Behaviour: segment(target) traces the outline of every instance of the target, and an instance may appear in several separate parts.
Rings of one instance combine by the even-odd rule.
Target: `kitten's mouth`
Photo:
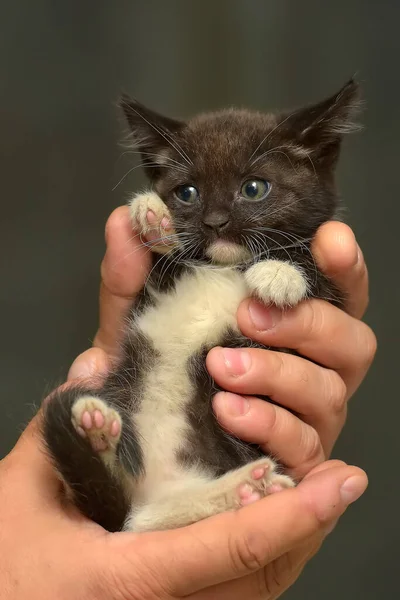
[[[214,263],[226,265],[233,265],[242,263],[250,259],[252,255],[247,248],[236,243],[221,239],[218,239],[208,246],[206,250],[206,254]]]

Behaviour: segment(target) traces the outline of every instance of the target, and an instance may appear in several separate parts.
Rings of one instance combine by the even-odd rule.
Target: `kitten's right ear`
[[[172,149],[176,148],[174,141],[174,135],[180,131],[185,125],[183,122],[166,117],[146,107],[137,101],[131,98],[125,94],[120,97],[119,105],[124,113],[130,128],[131,134],[130,139],[131,143],[138,148],[142,155],[143,166],[148,170],[151,177],[157,176],[160,167],[165,161],[165,152],[168,148]]]

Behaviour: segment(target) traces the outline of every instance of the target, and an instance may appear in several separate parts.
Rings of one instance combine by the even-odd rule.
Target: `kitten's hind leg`
[[[78,398],[74,403],[71,410],[71,416],[72,422],[78,434],[83,438],[87,438],[94,451],[96,451],[104,462],[111,468],[115,467],[117,446],[121,436],[122,425],[122,421],[119,413],[102,400],[94,396],[84,396]]]
[[[43,435],[47,450],[67,490],[68,495],[83,514],[99,524],[109,531],[117,531],[121,530],[131,505],[131,479],[140,472],[141,464],[140,447],[135,436],[135,432],[130,430],[129,420],[125,419],[113,404],[99,398],[101,391],[88,390],[81,387],[75,387],[53,393],[44,411]],[[124,443],[124,453],[128,455],[132,468],[129,473],[122,465],[119,456]]]
[[[188,525],[219,513],[240,508],[271,494],[295,486],[294,481],[289,477],[278,472],[276,463],[268,457],[263,457],[214,480],[205,480],[201,476],[191,481],[183,480],[170,486],[167,494],[159,498],[154,502],[134,512],[127,521],[125,528],[137,532],[153,530],[171,529]]]

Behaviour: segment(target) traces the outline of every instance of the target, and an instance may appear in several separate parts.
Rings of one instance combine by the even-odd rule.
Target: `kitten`
[[[343,133],[352,130],[351,117],[358,95],[358,86],[352,79],[334,96],[314,106],[282,114],[271,114],[231,109],[200,115],[185,123],[162,116],[124,96],[121,103],[153,190],[133,197],[130,207],[133,225],[144,236],[152,236],[153,267],[145,287],[132,306],[118,363],[99,389],[79,386],[54,394],[45,411],[44,438],[50,454],[70,496],[83,513],[110,531],[131,530],[136,532],[184,526],[223,511],[236,509],[268,494],[295,485],[272,458],[264,456],[259,448],[236,439],[220,428],[213,413],[211,399],[219,388],[206,371],[205,358],[211,347],[262,347],[240,334],[235,317],[240,302],[250,295],[283,308],[293,306],[308,297],[321,297],[341,306],[339,292],[316,267],[309,246],[318,226],[334,217],[338,202],[334,178]]]

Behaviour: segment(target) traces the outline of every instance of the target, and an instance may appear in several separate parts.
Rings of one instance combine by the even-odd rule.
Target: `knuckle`
[[[284,376],[286,369],[286,356],[284,352],[276,351],[270,351],[268,354],[268,359],[267,359],[269,363],[268,367],[268,378],[280,379]]]
[[[287,588],[296,580],[301,571],[300,566],[294,558],[292,553],[287,552],[258,572],[257,574],[259,582],[259,597],[265,599],[273,597],[277,597],[276,594],[280,595]]]
[[[325,370],[325,393],[324,395],[326,404],[330,411],[336,415],[344,412],[347,404],[347,388],[342,378],[334,370]]]
[[[324,457],[321,443],[320,438],[317,432],[314,428],[310,426],[303,427],[303,446],[305,449],[305,460],[304,462],[308,465],[313,465],[317,464],[322,461]]]
[[[301,305],[302,313],[302,318],[301,327],[303,340],[304,339],[317,336],[324,330],[326,319],[325,311],[323,309],[323,304],[317,300],[313,299]]]
[[[234,534],[231,534],[229,538],[229,550],[230,558],[233,570],[236,574],[241,575],[258,571],[263,568],[266,562],[265,557],[269,555],[269,551],[268,542],[262,534],[253,531],[251,535],[245,535],[239,538]]]

